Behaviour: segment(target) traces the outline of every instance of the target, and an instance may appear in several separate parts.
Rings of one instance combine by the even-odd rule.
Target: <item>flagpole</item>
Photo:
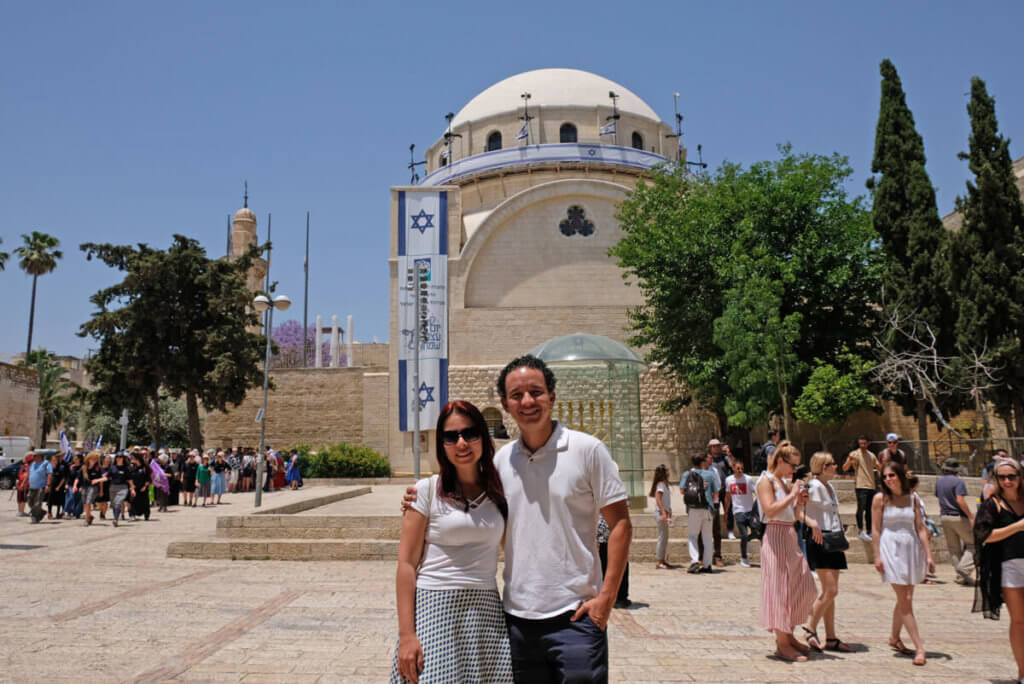
[[[310,212],[307,210],[306,221],[306,238],[304,268],[305,274],[304,308],[303,321],[303,368],[308,367],[309,348],[308,331],[308,305],[309,283],[309,246],[310,224]]]

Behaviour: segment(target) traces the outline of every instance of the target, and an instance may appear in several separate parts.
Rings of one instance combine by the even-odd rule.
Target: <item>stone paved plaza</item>
[[[0,681],[22,682],[97,681],[386,682],[396,633],[393,562],[370,561],[296,562],[167,559],[168,541],[212,533],[217,515],[252,513],[252,494],[226,495],[224,507],[173,509],[147,523],[128,523],[115,530],[107,519],[87,528],[79,522],[44,522],[36,526],[15,515],[16,506],[5,491],[0,502],[0,554],[5,580],[0,625],[3,660]],[[926,668],[915,667],[889,650],[886,641],[893,599],[870,565],[858,564],[842,575],[837,611],[841,637],[860,646],[858,654],[816,656],[810,663],[788,664],[771,658],[772,640],[757,625],[759,570],[730,566],[707,577],[637,566],[631,569],[632,610],[615,610],[609,629],[613,682],[742,681],[772,682],[1011,681],[1015,671],[1006,636],[1008,618],[990,622],[970,613],[972,591],[954,584],[949,566],[939,567],[940,585],[919,587],[915,606],[930,657]],[[265,495],[265,508],[324,493],[326,487]]]

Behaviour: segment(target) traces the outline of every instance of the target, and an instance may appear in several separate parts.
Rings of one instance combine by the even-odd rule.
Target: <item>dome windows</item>
[[[493,131],[487,137],[485,150],[486,152],[495,151],[502,149],[502,136],[500,131]]]
[[[643,140],[643,136],[638,132],[634,131],[632,134],[632,146],[634,149],[643,150],[644,148]]]
[[[559,132],[559,139],[560,143],[577,143],[577,130],[575,125],[571,123],[565,123],[561,125]]]
[[[583,207],[579,205],[573,205],[567,208],[567,217],[560,221],[559,226],[559,230],[562,235],[566,237],[572,237],[576,235],[583,237],[588,237],[594,234],[595,230],[595,225],[590,219],[586,218],[585,211]]]

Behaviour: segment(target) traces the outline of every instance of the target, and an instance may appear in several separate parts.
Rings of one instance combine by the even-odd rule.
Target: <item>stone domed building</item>
[[[484,90],[449,119],[451,125],[426,152],[426,175],[417,185],[394,187],[391,193],[391,328],[389,457],[396,471],[412,471],[412,436],[402,398],[413,328],[401,304],[413,255],[411,243],[431,238],[437,261],[430,271],[432,289],[443,275],[446,288],[430,295],[446,301],[446,310],[435,317],[443,357],[437,382],[447,385],[447,397],[470,400],[483,410],[496,435],[515,435],[515,424],[503,414],[494,384],[499,370],[511,359],[550,339],[576,333],[599,335],[624,343],[628,337],[626,310],[642,302],[639,289],[629,284],[608,251],[623,235],[615,217],[617,205],[651,167],[686,157],[672,131],[642,99],[618,83],[575,69],[543,69],[514,75]],[[672,392],[659,372],[647,371],[640,377],[645,461],[652,463],[677,459],[681,449],[700,448],[717,424],[697,409],[675,417],[659,414],[655,407]],[[421,443],[422,471],[434,470],[433,439],[429,434]],[[421,402],[434,402],[442,395],[427,381],[416,394]],[[589,415],[573,406],[574,427],[588,429]],[[680,444],[682,434],[697,436],[697,444]],[[428,419],[420,428],[434,427]]]

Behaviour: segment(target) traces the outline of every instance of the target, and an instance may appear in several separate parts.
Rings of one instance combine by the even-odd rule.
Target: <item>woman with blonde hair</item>
[[[100,464],[100,451],[92,451],[86,455],[80,474],[83,508],[83,513],[86,518],[85,525],[90,526],[94,520],[91,513],[92,507],[97,501],[100,486],[107,480],[106,476]]]
[[[775,634],[778,657],[792,661],[806,661],[809,647],[797,641],[793,634],[794,627],[804,622],[810,615],[816,595],[815,584],[805,558],[800,549],[793,525],[809,497],[802,481],[792,482],[795,470],[801,461],[800,451],[787,440],[779,443],[768,462],[768,468],[757,481],[756,490],[765,529],[760,552],[762,580],[760,610],[761,626]]]
[[[657,527],[656,564],[656,569],[675,569],[675,565],[669,564],[666,560],[669,536],[669,530],[672,518],[671,489],[668,483],[668,467],[664,464],[659,464],[655,469],[649,496],[655,499],[655,506],[654,515]]]
[[[839,512],[838,498],[831,482],[837,471],[837,462],[830,452],[817,452],[810,459],[811,476],[808,482],[808,499],[805,509],[805,522],[810,535],[806,543],[807,558],[810,569],[816,572],[821,585],[820,592],[814,603],[809,624],[804,628],[809,646],[818,651],[823,650],[821,643],[816,632],[819,621],[824,619],[826,636],[824,650],[844,652],[854,652],[852,648],[837,637],[835,631],[835,600],[838,593],[839,571],[848,568],[844,551],[848,545]]]
[[[1016,460],[999,457],[991,470],[999,489],[982,503],[975,520],[974,533],[978,575],[973,612],[983,612],[986,618],[998,619],[1002,602],[1006,604],[1010,615],[1009,640],[1018,668],[1017,680],[1024,683],[1024,469]]]
[[[913,612],[914,585],[923,583],[926,573],[936,571],[929,541],[929,533],[924,523],[917,495],[913,491],[917,484],[917,478],[907,472],[902,464],[896,461],[889,461],[882,468],[882,491],[875,495],[872,505],[875,568],[893,588],[897,601],[893,611],[892,626],[889,646],[902,655],[914,654],[913,665],[926,665],[926,653]],[[913,652],[902,643],[900,635],[905,626],[917,650]]]

